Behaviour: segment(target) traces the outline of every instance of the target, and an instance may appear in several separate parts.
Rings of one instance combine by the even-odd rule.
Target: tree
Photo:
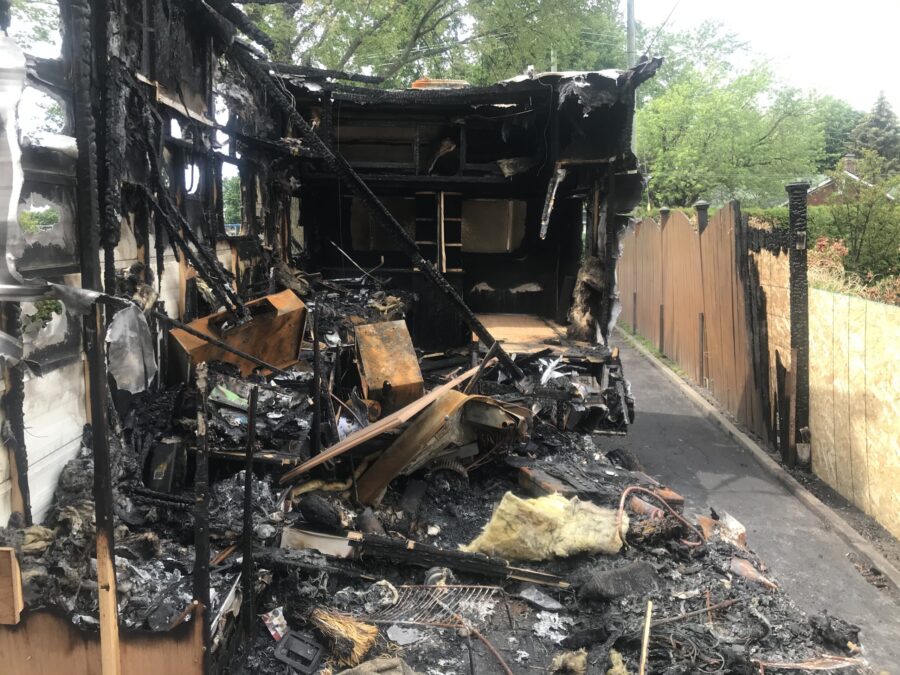
[[[230,224],[241,223],[241,201],[240,180],[240,176],[233,176],[222,179],[223,210],[224,222],[226,225]]]
[[[864,149],[857,161],[855,172],[860,180],[856,180],[843,171],[843,161],[831,175],[836,188],[827,205],[831,218],[829,235],[843,240],[849,251],[845,263],[847,270],[856,273],[869,280],[887,275],[900,274],[900,203],[891,194],[900,191],[900,176],[887,174],[887,160],[871,150]]]
[[[11,37],[25,50],[37,43],[54,43],[59,37],[59,8],[57,0],[12,0],[11,7]]]
[[[896,115],[882,92],[876,102],[871,112],[866,115],[854,129],[851,135],[851,139],[857,153],[861,154],[867,150],[877,152],[884,160],[884,169],[891,173],[900,172],[900,127]]]
[[[767,68],[756,67],[746,73],[722,80],[716,72],[687,72],[663,93],[640,109],[636,116],[637,155],[649,171],[650,198],[659,205],[687,206],[702,198],[719,202],[737,197],[750,204],[769,205],[784,198],[784,182],[813,174],[822,153],[824,135],[812,116],[812,102],[793,89],[779,88]]]
[[[824,138],[824,154],[818,165],[819,171],[826,172],[835,168],[840,160],[851,150],[851,133],[865,115],[861,112],[855,109],[845,101],[831,96],[824,95],[814,98],[814,117],[823,130]]]
[[[560,69],[589,69],[621,66],[624,61],[624,36],[616,0],[422,0],[312,0],[299,4],[247,6],[248,15],[277,42],[272,58],[335,69],[374,73],[386,78],[389,85],[404,85],[419,76],[465,78],[475,83],[494,82],[520,73],[530,64],[541,70],[549,70],[554,56]]]
[[[726,78],[735,71],[734,60],[738,57],[745,55],[748,46],[733,33],[726,31],[720,23],[713,21],[706,21],[687,31],[667,31],[654,27],[650,28],[639,24],[636,39],[639,52],[649,57],[663,57],[663,64],[655,76],[641,86],[638,92],[639,102],[647,102],[659,96],[674,85],[703,73],[709,78]]]

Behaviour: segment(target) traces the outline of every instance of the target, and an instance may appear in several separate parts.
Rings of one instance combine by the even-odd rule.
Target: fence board
[[[812,455],[833,454],[836,468],[837,479],[833,486],[839,493],[850,501],[854,500],[853,487],[851,445],[849,360],[850,354],[849,337],[850,333],[849,312],[849,297],[829,294],[832,298],[833,306],[832,312],[834,325],[833,332],[834,376],[833,385],[834,447],[823,446],[824,438],[812,436]],[[811,361],[819,357],[811,352]],[[814,384],[811,379],[811,391]]]
[[[868,467],[868,511],[896,536],[900,537],[900,450],[900,350],[896,340],[900,332],[900,307],[866,301],[865,350],[866,381],[865,404],[865,430]]]
[[[851,297],[849,301],[849,368],[848,372],[849,390],[849,423],[853,502],[865,511],[870,513],[870,508],[867,485],[868,481],[868,465],[865,416],[866,412],[866,300]]]
[[[810,315],[809,319],[810,353],[810,425],[811,437],[817,441],[821,447],[833,448],[835,440],[835,366],[834,303],[832,295],[812,288],[809,298]],[[835,453],[812,452],[812,470],[830,485],[836,485],[841,468],[837,465]]]
[[[662,242],[664,325],[663,352],[674,361],[696,382],[701,382],[701,358],[699,328],[699,314],[704,311],[703,283],[701,267],[699,234],[687,216],[680,212],[672,212],[662,227]]]
[[[637,269],[636,285],[637,297],[636,303],[637,331],[658,348],[659,344],[659,306],[663,301],[661,264],[661,230],[655,221],[646,217],[636,228],[636,250],[641,252],[641,259]]]

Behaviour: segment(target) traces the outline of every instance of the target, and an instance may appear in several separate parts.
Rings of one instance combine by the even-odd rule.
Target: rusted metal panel
[[[226,319],[229,313],[223,312],[200,318],[188,325],[193,329],[222,341],[238,349],[280,368],[287,367],[297,361],[306,315],[306,306],[292,291],[288,290],[246,303],[253,320],[223,332],[219,327]],[[181,329],[173,329],[170,334],[178,372],[183,378],[199,362],[216,360],[234,364],[240,368],[242,375],[248,375],[255,369],[256,365],[188,333]]]
[[[364,397],[381,401],[383,413],[388,414],[405,406],[422,396],[424,392],[424,382],[414,347],[405,320],[357,326],[355,331],[359,368]]]

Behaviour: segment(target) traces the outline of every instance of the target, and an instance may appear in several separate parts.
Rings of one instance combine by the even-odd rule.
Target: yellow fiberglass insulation
[[[481,535],[462,550],[501,557],[511,560],[540,561],[584,552],[614,555],[622,548],[622,536],[615,530],[616,511],[573,498],[569,500],[559,494],[532,499],[522,499],[509,492],[504,495]],[[628,524],[627,516],[623,514],[622,533],[627,532]]]

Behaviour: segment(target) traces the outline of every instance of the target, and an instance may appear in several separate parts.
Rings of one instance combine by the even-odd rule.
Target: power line
[[[673,15],[681,0],[676,0],[672,8],[666,18],[662,23],[651,41],[643,51],[644,54],[648,54],[650,50],[657,40]]]

